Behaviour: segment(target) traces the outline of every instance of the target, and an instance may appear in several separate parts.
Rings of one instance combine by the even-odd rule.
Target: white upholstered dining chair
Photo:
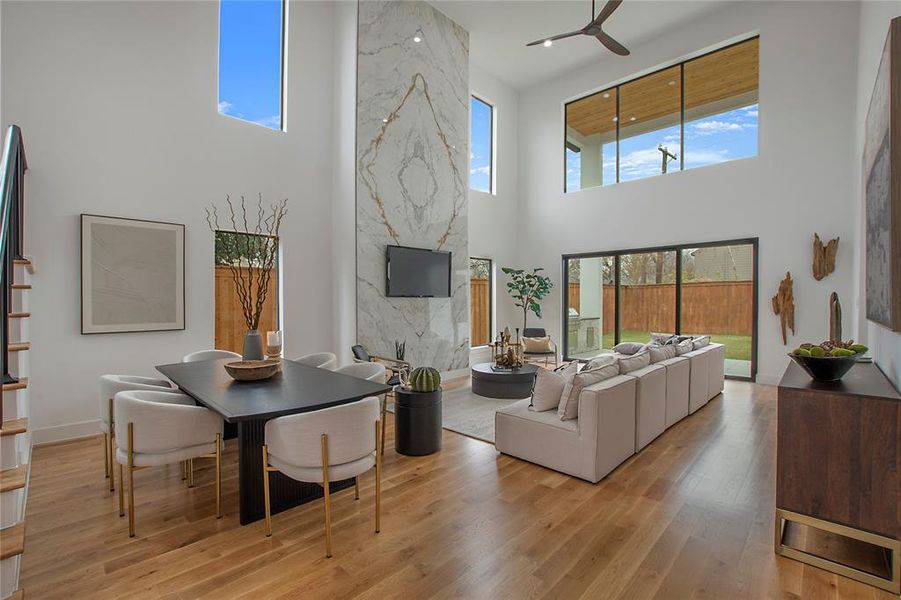
[[[381,457],[379,450],[379,400],[374,396],[356,402],[317,411],[275,418],[265,423],[265,443],[263,447],[263,486],[267,536],[272,535],[269,491],[269,473],[277,471],[297,481],[321,484],[324,491],[326,557],[332,556],[331,529],[331,511],[329,482],[353,478],[355,483],[355,499],[359,498],[359,476],[375,467],[375,533],[380,531]]]
[[[375,362],[356,362],[347,365],[336,370],[336,372],[361,379],[381,383],[386,383],[388,376],[388,372],[386,368],[383,364]],[[384,453],[386,430],[387,394],[383,394],[378,398],[380,399],[381,443],[381,452]]]
[[[204,407],[196,406],[193,399],[179,392],[137,391],[124,391],[117,394],[114,399],[116,436],[125,446],[119,445],[116,452],[116,459],[119,465],[120,482],[119,493],[119,515],[124,516],[124,476],[123,469],[127,467],[129,520],[129,537],[135,536],[134,471],[142,468],[184,462],[191,464],[194,458],[215,458],[215,470],[216,517],[221,518],[221,463],[223,420],[219,415]],[[189,475],[189,484],[193,483],[193,467]]]
[[[190,353],[186,355],[182,358],[182,362],[191,362],[229,358],[240,360],[242,359],[242,355],[231,351],[215,349],[203,350]]]
[[[308,366],[330,370],[333,370],[337,364],[337,358],[335,354],[330,352],[320,352],[304,355],[293,360],[296,362]]]
[[[136,390],[153,391],[173,391],[170,383],[166,380],[139,376],[106,374],[100,377],[100,400],[99,404],[100,422],[100,427],[104,437],[104,453],[105,475],[109,480],[109,490],[113,492],[115,488],[114,463],[114,415],[113,400],[116,394],[122,391]]]

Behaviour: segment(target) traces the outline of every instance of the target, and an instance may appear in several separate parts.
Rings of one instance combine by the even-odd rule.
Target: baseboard
[[[32,430],[32,444],[36,446],[78,439],[97,435],[100,431],[99,419],[95,419],[87,421],[37,429]]]

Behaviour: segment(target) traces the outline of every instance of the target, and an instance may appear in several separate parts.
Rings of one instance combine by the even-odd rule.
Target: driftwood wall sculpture
[[[787,272],[785,278],[780,282],[777,294],[772,299],[773,312],[780,317],[780,324],[783,344],[787,344],[787,329],[790,329],[793,335],[795,334],[794,319],[793,284],[790,272]]]
[[[815,233],[813,243],[813,277],[819,281],[834,271],[839,239],[840,238],[834,238],[824,245],[820,239],[817,233]]]

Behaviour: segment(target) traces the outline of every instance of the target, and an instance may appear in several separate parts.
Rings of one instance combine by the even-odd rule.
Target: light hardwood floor
[[[27,519],[27,535],[21,582],[29,598],[235,598],[393,598],[758,598],[897,598],[882,591],[774,555],[775,388],[727,381],[726,393],[671,429],[595,486],[495,452],[494,446],[445,431],[441,453],[417,459],[395,455],[390,424],[384,472],[381,534],[373,534],[373,476],[362,479],[360,501],[349,490],[333,495],[333,559],[324,558],[323,504],[316,502],[273,516],[273,537],[265,538],[263,521],[244,527],[238,524],[235,449],[231,442],[224,460],[223,520],[215,520],[211,461],[197,461],[196,488],[185,489],[177,466],[136,472],[137,538],[128,539],[127,519],[118,517],[116,495],[106,490],[100,438],[35,449]]]

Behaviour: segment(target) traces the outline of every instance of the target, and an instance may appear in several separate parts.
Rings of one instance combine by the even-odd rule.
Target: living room
[[[876,483],[866,462],[848,467],[861,487],[851,491],[811,467],[807,510],[784,502],[786,452],[784,401],[811,379],[785,379],[821,341],[851,354],[845,384],[809,385],[832,398],[848,391],[860,372],[886,381],[880,422],[893,423],[901,381],[900,158],[901,59],[885,48],[899,1],[813,2],[353,1],[4,2],[0,3],[0,125],[15,126],[23,149],[18,184],[4,185],[4,261],[5,303],[3,424],[3,597],[28,596],[313,596],[614,597],[771,596],[898,597],[901,509],[887,527],[866,517],[886,513],[860,499],[879,495],[898,506],[901,465],[895,424],[879,434],[835,412],[894,476]],[[255,477],[288,478],[273,461],[249,476],[241,461],[259,458],[264,424],[301,410],[272,410],[239,433],[247,413],[222,411],[224,447],[215,464],[183,459],[131,473],[127,447],[97,382],[107,373],[155,378],[214,413],[184,358],[211,348],[263,359],[262,339],[277,349],[274,380],[292,382],[295,358],[331,355],[330,372],[377,360],[379,410],[371,475],[335,476],[330,506],[321,474],[299,505],[272,484],[272,515],[243,487]],[[113,324],[92,284],[105,242],[92,228],[125,221],[131,227],[157,227],[173,233],[172,323]],[[268,299],[247,322],[237,270],[254,250],[229,258],[222,232],[259,236],[274,253],[265,264]],[[888,205],[880,217],[868,208],[878,90],[889,89]],[[850,537],[851,560],[803,550],[791,529],[807,526]],[[325,401],[342,386],[327,378],[307,384],[326,411],[351,399]],[[848,498],[854,515],[819,515],[817,495]],[[125,236],[107,255],[145,262],[138,237]],[[797,439],[827,426],[808,409]],[[429,410],[401,403],[438,389]],[[604,371],[573,395],[574,376]],[[118,290],[110,303],[118,310],[133,296]],[[603,32],[578,30],[602,15]],[[811,441],[822,464],[836,457]],[[418,276],[429,264],[443,277]]]

